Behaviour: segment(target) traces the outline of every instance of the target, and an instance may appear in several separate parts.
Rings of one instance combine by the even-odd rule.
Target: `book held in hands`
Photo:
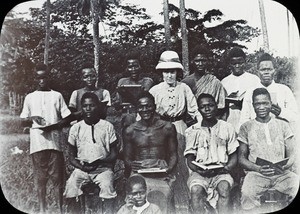
[[[166,171],[166,169],[162,169],[157,167],[153,168],[146,168],[137,170],[137,173],[143,174],[144,173],[165,173]]]
[[[261,166],[265,165],[269,165],[271,167],[280,167],[280,168],[285,165],[286,165],[289,159],[290,158],[285,158],[279,161],[274,162],[258,157],[257,156],[256,163],[256,164]]]
[[[219,169],[220,169],[225,167],[221,164],[211,164],[207,165],[194,161],[190,162],[195,165],[204,170]]]

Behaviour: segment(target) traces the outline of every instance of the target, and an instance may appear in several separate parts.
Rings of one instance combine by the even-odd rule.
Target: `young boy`
[[[295,154],[296,146],[294,136],[288,123],[282,119],[275,118],[271,116],[271,109],[272,107],[271,96],[267,89],[263,88],[258,88],[253,91],[252,99],[254,111],[256,112],[256,118],[246,122],[241,126],[238,138],[240,145],[238,155],[239,164],[244,168],[246,172],[241,191],[241,205],[244,210],[255,212],[259,212],[258,208],[260,207],[260,196],[269,189],[272,188],[293,198],[296,196],[299,186],[299,178],[291,169],[294,163],[296,155]],[[289,158],[288,162],[284,166],[275,167],[269,164],[260,164],[256,162],[258,158],[262,158],[271,162],[275,162],[280,161],[285,158]]]
[[[71,113],[66,104],[61,93],[50,89],[49,82],[49,75],[47,67],[44,65],[38,65],[36,68],[35,76],[37,83],[37,90],[29,94],[25,97],[24,104],[20,117],[32,120],[33,122],[32,127],[30,130],[30,156],[32,157],[34,173],[34,179],[38,194],[38,200],[40,211],[42,213],[46,211],[46,199],[47,181],[52,180],[54,185],[53,189],[55,196],[56,204],[58,205],[61,213],[62,205],[62,196],[64,164],[64,159],[61,144],[63,144],[63,140],[61,130],[54,130],[61,127],[62,127],[69,117]]]
[[[98,96],[100,102],[107,102],[107,106],[111,106],[111,99],[109,91],[105,90],[106,89],[98,88],[96,85],[97,78],[97,74],[94,68],[83,68],[82,71],[82,81],[84,82],[85,86],[85,87],[74,91],[71,95],[69,103],[69,107],[70,109],[76,117],[77,121],[78,120],[82,119],[81,110],[81,101],[82,95],[86,92],[92,92]],[[105,115],[102,116],[102,119],[106,117],[106,113],[104,113]]]
[[[84,183],[93,182],[99,186],[100,190],[99,197],[106,200],[103,201],[104,209],[110,213],[113,209],[113,200],[117,195],[113,185],[114,175],[112,170],[117,156],[117,140],[113,126],[110,122],[100,119],[100,112],[103,111],[103,103],[101,103],[96,95],[90,92],[86,92],[82,97],[81,102],[83,116],[83,120],[80,121],[72,126],[69,133],[69,137],[68,141],[70,146],[70,162],[75,168],[67,182],[64,195],[68,198],[78,197],[83,193],[81,187]]]
[[[190,175],[187,182],[191,195],[191,203],[193,213],[204,213],[206,207],[208,210],[211,206],[206,201],[208,200],[212,206],[217,208],[218,213],[228,213],[229,209],[229,194],[233,183],[233,179],[229,173],[235,166],[237,161],[237,156],[236,152],[238,145],[234,128],[232,125],[222,120],[217,120],[217,104],[213,96],[209,94],[200,94],[197,100],[200,112],[203,118],[202,122],[194,124],[186,130],[186,147],[184,155],[187,159],[187,163],[190,170]],[[211,169],[205,170],[193,164],[192,160],[205,165],[216,164],[223,166],[221,169]]]
[[[126,204],[121,207],[117,214],[161,214],[161,212],[160,208],[156,205],[148,202],[147,199],[147,188],[145,179],[142,176],[138,175],[134,175],[130,177],[129,178],[126,185]]]

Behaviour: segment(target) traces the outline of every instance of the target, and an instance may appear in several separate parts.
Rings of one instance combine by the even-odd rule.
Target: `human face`
[[[207,69],[209,64],[209,60],[205,55],[201,54],[198,54],[194,57],[193,62],[195,66],[196,70],[196,72],[197,72],[201,74],[204,74],[206,69]]]
[[[49,81],[48,76],[46,71],[44,71],[40,70],[42,71],[37,71],[36,74],[36,79],[38,86],[38,90],[44,91],[42,90],[48,90],[48,85]]]
[[[97,80],[97,74],[94,69],[86,68],[88,69],[83,69],[82,72],[82,79],[86,86],[89,87],[95,87],[95,84]]]
[[[258,75],[260,79],[262,84],[265,86],[267,86],[271,84],[274,78],[275,70],[272,61],[261,61],[258,68]]]
[[[138,80],[140,71],[141,68],[138,60],[136,59],[129,59],[127,62],[127,70],[130,74],[130,78],[134,80]]]
[[[176,83],[177,72],[176,69],[166,69],[162,71],[163,79],[165,82],[171,86],[174,86]]]
[[[236,76],[239,76],[244,73],[244,67],[245,59],[242,57],[232,57],[230,61],[230,64],[232,68],[232,74]]]
[[[216,118],[217,108],[216,104],[214,100],[210,98],[201,98],[198,104],[199,106],[199,110],[204,120],[214,120]]]
[[[138,183],[132,186],[132,189],[131,194],[133,199],[135,203],[135,206],[139,207],[143,206],[146,202],[146,189],[142,184]]]
[[[83,101],[82,105],[82,109],[84,117],[89,119],[93,119],[97,117],[98,107],[95,101],[91,98],[87,98]]]
[[[147,121],[151,120],[153,117],[155,110],[155,105],[149,98],[145,97],[144,97],[140,99],[139,99],[137,108],[138,112],[141,117],[142,120]]]
[[[261,94],[256,96],[255,96],[253,100],[253,104],[254,110],[256,114],[257,118],[262,119],[267,119],[271,110],[272,105],[271,102],[270,98],[266,95],[265,94]]]

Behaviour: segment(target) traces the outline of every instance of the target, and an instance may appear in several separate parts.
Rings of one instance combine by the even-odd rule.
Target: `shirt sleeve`
[[[281,112],[279,116],[286,119],[290,122],[298,120],[297,119],[299,114],[296,100],[292,92],[288,87],[284,87],[285,89],[285,95],[284,106],[280,106],[281,108]]]
[[[103,100],[100,102],[108,102],[107,105],[107,106],[111,106],[111,99],[110,94],[108,90],[103,90]]]
[[[76,125],[73,125],[70,129],[68,137],[68,143],[73,146],[76,146],[77,137],[78,135],[78,131]]]
[[[71,107],[77,109],[76,99],[77,97],[77,90],[76,90],[72,92],[69,102],[69,107]]]
[[[243,124],[240,128],[237,140],[242,142],[243,143],[248,144],[248,133],[246,124]]]
[[[189,155],[187,154],[191,154],[195,156],[197,155],[197,131],[193,130],[193,128],[192,127],[188,127],[190,128],[186,129],[185,133],[186,139],[186,148],[184,152],[184,156]]]
[[[117,140],[117,139],[116,135],[115,130],[112,124],[110,124],[109,127],[108,132],[109,130],[109,136],[108,134],[109,138],[109,144],[111,144]]]
[[[247,90],[244,97],[242,105],[242,108],[240,114],[240,119],[239,124],[237,128],[238,128],[244,123],[250,120],[251,118],[251,112],[254,111],[252,105],[252,96],[253,90],[251,89],[249,90]]]
[[[27,118],[31,116],[30,105],[30,97],[27,95],[24,100],[23,107],[21,114],[20,113],[20,118]]]
[[[234,127],[229,124],[230,126],[228,128],[228,154],[231,154],[235,152],[239,146],[239,144],[237,140],[237,137]]]
[[[62,118],[64,118],[70,115],[71,113],[67,105],[66,104],[64,99],[62,95],[60,93],[59,97],[60,107],[60,113]]]

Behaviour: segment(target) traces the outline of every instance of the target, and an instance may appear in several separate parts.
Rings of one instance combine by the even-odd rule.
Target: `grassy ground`
[[[2,191],[7,201],[16,208],[26,213],[38,213],[38,208],[37,197],[34,184],[33,183],[33,176],[32,165],[29,153],[29,134],[23,134],[24,127],[30,125],[21,121],[18,115],[14,116],[1,112],[0,113],[0,178]],[[117,177],[116,188],[118,193],[118,197],[116,205],[117,210],[123,203],[124,191],[122,191],[124,187],[124,182],[122,184],[123,162],[118,159],[115,169],[117,172]],[[177,187],[178,186],[175,199],[175,203],[177,212],[182,214],[187,213],[186,194],[182,193],[180,186],[186,185],[178,179]],[[107,120],[114,124],[118,136],[120,137],[120,113],[110,111],[108,115]],[[66,200],[64,202],[64,209],[66,213],[83,213],[78,207],[79,205],[75,200],[70,202]],[[48,183],[47,201],[50,212],[52,210],[55,214],[55,204],[51,204],[53,197],[52,190],[52,184]],[[68,178],[72,170],[71,165],[66,165],[66,178]],[[67,147],[65,144],[64,151],[66,162],[68,158],[67,153]],[[66,135],[67,137],[68,129],[64,129]],[[18,153],[14,154],[17,148]]]

